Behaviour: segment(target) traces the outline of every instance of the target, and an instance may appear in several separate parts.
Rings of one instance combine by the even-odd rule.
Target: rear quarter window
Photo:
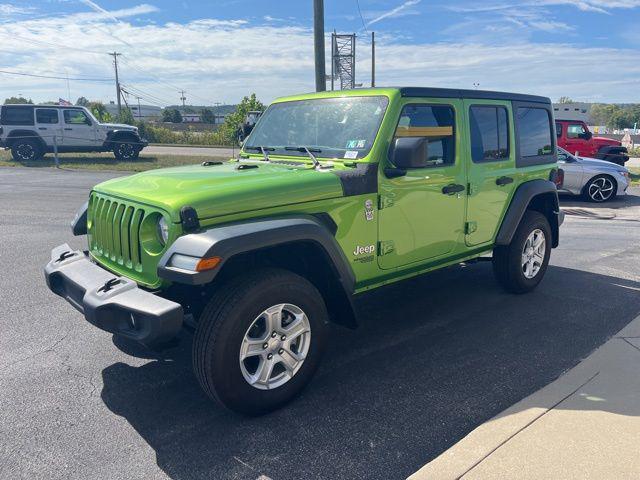
[[[557,161],[555,153],[556,148],[554,131],[550,109],[546,108],[542,105],[528,104],[517,104],[515,109],[516,115],[517,166],[523,166],[552,163]]]
[[[23,126],[34,125],[34,109],[29,107],[21,107],[3,106],[0,112],[0,123],[3,125],[19,125]]]

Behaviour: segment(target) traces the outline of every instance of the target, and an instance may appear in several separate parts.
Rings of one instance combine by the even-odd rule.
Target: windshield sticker
[[[346,148],[349,149],[357,148],[357,146],[358,140],[349,140],[346,145]]]
[[[356,159],[358,155],[359,152],[357,151],[351,150],[347,150],[344,155],[344,158],[347,159]]]
[[[365,147],[366,141],[367,140],[358,140],[356,147],[356,148],[360,149]]]

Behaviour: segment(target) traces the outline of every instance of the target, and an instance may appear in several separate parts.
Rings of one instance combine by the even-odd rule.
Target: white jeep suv
[[[28,161],[37,160],[48,152],[84,152],[98,152],[113,151],[117,160],[132,160],[137,158],[141,150],[149,143],[145,140],[141,139],[137,127],[124,124],[114,124],[100,123],[87,108],[78,106],[32,105],[2,105],[0,109],[0,147],[11,149],[13,157],[16,161]]]

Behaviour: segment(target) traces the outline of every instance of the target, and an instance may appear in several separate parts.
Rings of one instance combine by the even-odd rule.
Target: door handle
[[[72,131],[74,129],[70,128],[66,127],[68,128],[64,128],[64,130],[68,131]]]
[[[465,190],[465,186],[460,184],[451,184],[442,188],[442,192],[443,194],[452,195],[459,193]]]
[[[496,184],[499,186],[505,186],[505,185],[513,183],[513,181],[514,181],[512,177],[503,176],[496,179]]]
[[[45,127],[38,127],[39,130],[47,130],[47,128]]]

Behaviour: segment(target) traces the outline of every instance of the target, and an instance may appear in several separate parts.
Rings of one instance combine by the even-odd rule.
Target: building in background
[[[554,103],[553,106],[555,119],[583,121],[589,125],[590,119],[590,111],[592,104],[588,103]]]
[[[185,123],[200,123],[201,121],[201,116],[200,114],[186,113],[182,113],[182,121]]]
[[[138,111],[138,104],[131,104],[129,107],[135,120],[148,121],[155,121],[160,120],[162,113],[162,108],[156,106],[141,104],[140,107],[140,111]],[[114,117],[118,115],[118,106],[112,101],[105,105],[107,112]]]

